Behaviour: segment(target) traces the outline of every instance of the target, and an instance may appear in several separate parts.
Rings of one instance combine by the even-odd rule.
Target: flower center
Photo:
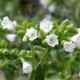
[[[31,36],[34,36],[34,33],[32,33]]]
[[[67,48],[70,46],[67,44],[64,46]]]
[[[54,41],[53,38],[50,38],[50,42],[53,42]]]

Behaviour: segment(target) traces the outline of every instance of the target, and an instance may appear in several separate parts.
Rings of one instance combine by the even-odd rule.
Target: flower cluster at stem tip
[[[53,27],[53,22],[49,21],[45,19],[44,20],[40,22],[40,31],[41,29],[44,33],[45,34],[48,36],[45,36],[47,37],[43,40],[50,46],[53,47],[58,44],[58,36],[56,34],[52,33],[51,34],[47,35],[48,34],[50,30],[51,32],[51,30],[54,26]],[[30,27],[32,28],[27,29],[25,34],[23,38],[23,41],[26,42],[27,40],[27,36],[31,42],[32,41],[38,38],[39,34],[38,36],[39,33],[38,30],[34,29],[36,28]]]

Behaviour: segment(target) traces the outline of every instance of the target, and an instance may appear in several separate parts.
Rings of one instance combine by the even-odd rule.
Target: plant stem
[[[32,66],[34,72],[34,61],[35,57],[34,54],[33,45],[31,43],[31,51],[33,59],[32,60]]]
[[[43,57],[40,61],[39,64],[43,64],[46,59],[48,55],[47,52],[48,54],[49,49],[47,48]]]
[[[35,69],[34,64],[34,60],[35,58],[34,53],[33,46],[34,45],[30,44],[31,48],[32,58],[33,56],[32,63],[32,68],[33,68],[32,72],[29,77],[28,80],[33,80],[34,78],[34,70],[35,72],[34,67]]]

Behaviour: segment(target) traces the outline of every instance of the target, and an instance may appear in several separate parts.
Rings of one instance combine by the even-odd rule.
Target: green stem
[[[31,44],[30,43],[31,47],[31,51],[33,59],[32,60],[32,68],[33,68],[32,72],[29,77],[28,80],[33,80],[34,78],[34,70],[35,72],[34,67],[35,69],[34,65],[34,61],[35,57],[34,54],[33,45]]]
[[[49,49],[47,48],[43,57],[40,61],[39,64],[43,64],[44,62],[47,58]]]
[[[34,54],[33,45],[31,43],[31,51],[33,59],[32,60],[32,66],[34,72],[34,61],[35,57]]]

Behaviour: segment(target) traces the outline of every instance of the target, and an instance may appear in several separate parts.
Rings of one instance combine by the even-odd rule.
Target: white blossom
[[[50,1],[48,0],[39,0],[40,4],[42,5],[44,9],[47,8],[48,4],[49,6]]]
[[[23,62],[23,73],[31,73],[32,71],[32,65],[31,65],[27,62]]]
[[[49,21],[45,19],[41,21],[40,24],[40,29],[43,30],[44,33],[48,33],[53,27],[53,22]]]
[[[80,33],[79,33],[75,35],[71,38],[71,41],[75,43],[78,49],[79,47],[80,49]]]
[[[51,34],[45,37],[47,38],[45,40],[49,46],[53,47],[58,44],[58,40],[56,35],[55,34]]]
[[[31,41],[35,40],[38,36],[38,31],[36,29],[32,28],[29,29],[28,28],[25,34],[29,39]]]
[[[51,4],[53,5],[51,5],[48,7],[48,11],[51,13],[55,12],[55,8],[56,10],[55,5]]]
[[[64,50],[67,52],[73,52],[76,47],[76,44],[71,41],[69,42],[65,41],[67,42],[64,42]]]
[[[6,37],[6,39],[12,43],[14,43],[16,41],[17,35],[15,34],[8,34],[4,37]]]
[[[13,23],[7,16],[5,17],[4,17],[1,23],[1,24],[3,27],[3,29],[6,29],[10,31],[15,31],[15,28]]]
[[[71,41],[75,43],[79,43],[80,41],[80,33],[79,33],[75,35],[71,38]]]

